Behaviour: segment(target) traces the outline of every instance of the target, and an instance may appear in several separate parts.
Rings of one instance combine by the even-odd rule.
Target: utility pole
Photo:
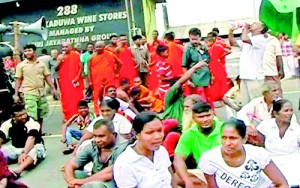
[[[16,62],[19,63],[21,61],[20,54],[20,37],[21,33],[20,29],[20,25],[24,25],[24,23],[16,21],[15,21],[8,23],[11,24],[13,27],[13,33],[12,33],[14,36],[14,45],[13,56]]]

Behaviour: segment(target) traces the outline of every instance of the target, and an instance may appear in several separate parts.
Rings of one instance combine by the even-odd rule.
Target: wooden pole
[[[21,61],[20,54],[20,34],[21,36],[20,28],[20,24],[22,23],[16,21],[9,23],[13,25],[14,42],[14,49],[13,53],[14,61],[15,59],[16,63],[19,63]]]

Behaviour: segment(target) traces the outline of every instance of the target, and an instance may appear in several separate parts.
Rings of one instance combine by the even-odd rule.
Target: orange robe
[[[133,79],[138,76],[138,75],[137,71],[135,67],[135,63],[133,57],[133,56],[130,50],[126,45],[125,47],[119,48],[121,49],[116,49],[115,53],[120,60],[123,64],[120,70],[119,75],[119,79],[125,78],[129,80],[131,84],[133,83]]]
[[[74,87],[72,82],[78,74],[81,68],[80,55],[79,53],[75,51],[71,51],[69,54],[65,55],[65,56],[60,65],[58,73],[59,77],[59,85],[61,94],[61,98],[62,110],[64,115],[64,119],[65,121],[69,120],[72,116],[78,113],[78,103],[83,99],[83,95],[84,85],[82,77],[78,78],[79,85],[78,87]]]
[[[105,48],[105,50],[107,50],[113,53],[114,53],[114,52],[117,47],[110,44],[108,44]]]
[[[152,91],[156,90],[158,88],[159,84],[159,79],[158,74],[156,70],[156,65],[158,61],[158,56],[156,52],[154,50],[151,54],[150,52],[151,65],[152,64],[149,68],[148,85],[149,89]]]
[[[110,52],[104,49],[103,53],[96,55],[91,57],[89,66],[90,76],[91,81],[92,85],[93,95],[94,111],[96,115],[99,115],[99,100],[100,96],[102,83],[105,78],[109,86],[112,85],[116,86],[115,85],[115,72],[114,74],[115,66],[115,59],[114,55]]]
[[[182,75],[183,73],[182,64],[182,60],[184,49],[184,47],[175,43],[176,42],[170,41],[172,42],[168,42],[167,47],[168,45],[169,51],[168,63],[171,65],[172,69],[172,73],[173,77],[178,77]]]

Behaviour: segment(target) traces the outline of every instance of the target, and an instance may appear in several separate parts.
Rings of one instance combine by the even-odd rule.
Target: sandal
[[[66,155],[70,154],[74,151],[74,147],[66,147],[68,148],[64,149],[63,154]]]
[[[43,133],[40,135],[45,136],[51,136],[53,134],[49,133]]]

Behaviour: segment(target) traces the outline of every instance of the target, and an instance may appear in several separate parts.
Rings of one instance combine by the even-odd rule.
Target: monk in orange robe
[[[135,77],[134,80],[134,84],[133,84],[134,86],[139,88],[141,91],[139,99],[141,99],[147,97],[150,93],[149,89],[146,87],[142,85],[142,81],[140,77]]]
[[[138,73],[136,67],[135,69],[135,64],[133,56],[127,44],[127,39],[126,35],[120,35],[119,37],[118,46],[115,50],[114,53],[123,64],[120,70],[119,74],[119,78],[122,79],[124,78],[129,80],[131,84],[133,83],[133,79],[138,76]]]
[[[58,80],[60,89],[61,97],[62,110],[64,115],[64,121],[68,120],[74,115],[78,112],[78,103],[83,99],[83,95],[84,85],[82,76],[81,76],[83,68],[80,59],[80,54],[71,48],[73,47],[70,42],[66,42],[62,44],[62,48],[63,54],[58,55],[58,63],[57,67],[59,78]]]
[[[117,47],[117,43],[118,39],[117,35],[111,35],[110,38],[110,44],[108,44],[105,48],[105,50],[107,50],[113,53],[114,53],[114,52]]]
[[[182,75],[183,74],[182,65],[181,67],[183,54],[184,50],[184,47],[181,45],[176,44],[175,40],[175,36],[170,32],[171,33],[166,33],[164,38],[165,38],[166,45],[168,46],[169,51],[168,62],[171,66],[172,67],[172,71],[173,77],[178,77]]]
[[[111,85],[115,86],[115,78],[118,73],[120,69],[122,64],[118,58],[112,53],[109,51],[105,50],[105,43],[102,41],[98,41],[95,45],[95,52],[90,59],[89,64],[89,78],[91,86],[92,86],[93,94],[94,111],[96,115],[99,115],[99,99],[103,80],[106,80],[107,83],[110,87]]]

